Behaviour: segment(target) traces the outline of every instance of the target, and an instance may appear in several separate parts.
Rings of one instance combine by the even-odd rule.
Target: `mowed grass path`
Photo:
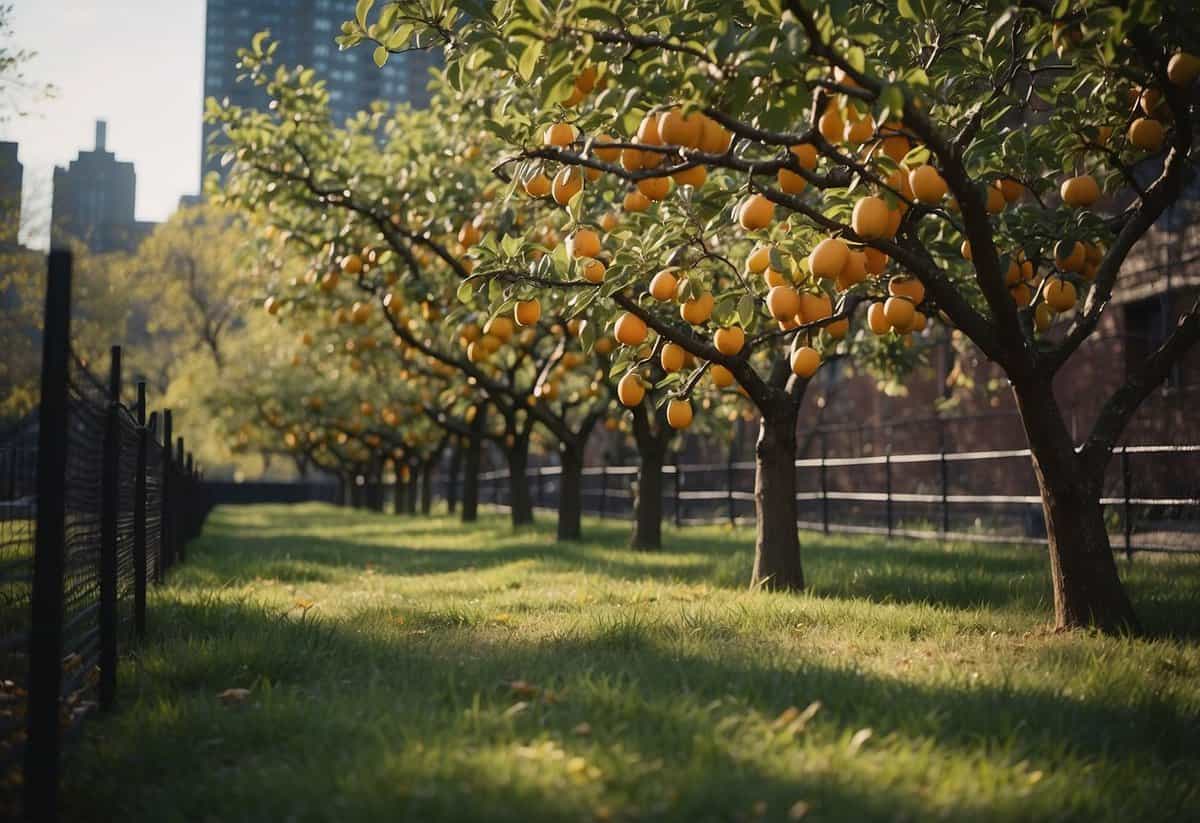
[[[1051,633],[1048,579],[1042,554],[1030,550],[804,536],[810,591],[802,596],[747,593],[752,534],[711,527],[669,531],[661,554],[625,550],[625,524],[587,522],[588,542],[555,544],[551,523],[517,534],[497,515],[469,529],[450,518],[415,519],[307,505],[220,508],[168,584],[152,592],[149,639],[121,669],[119,710],[90,722],[67,759],[64,819],[80,821],[683,820],[1195,820],[1200,804],[1200,563],[1138,558],[1126,577],[1151,636],[1137,640]],[[227,706],[217,694],[232,687],[251,690],[246,701]]]

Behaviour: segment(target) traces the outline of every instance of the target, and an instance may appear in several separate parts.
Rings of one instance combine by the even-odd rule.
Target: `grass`
[[[169,583],[152,593],[150,638],[120,672],[120,707],[91,721],[67,757],[64,819],[81,821],[672,820],[1182,820],[1200,806],[1200,563],[1139,557],[1126,576],[1150,635],[1140,639],[1052,633],[1045,558],[1029,550],[804,536],[810,591],[802,596],[747,593],[752,535],[718,528],[667,530],[665,552],[639,555],[624,548],[625,525],[587,522],[588,542],[556,545],[550,523],[516,534],[497,516],[468,529],[450,518],[411,519],[309,505],[220,508]],[[217,694],[232,687],[250,690],[247,699],[228,706]]]

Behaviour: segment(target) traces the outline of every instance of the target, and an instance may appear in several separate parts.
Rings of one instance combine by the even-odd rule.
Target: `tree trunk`
[[[353,508],[358,509],[363,508],[364,502],[364,492],[365,486],[358,483],[358,474],[352,474],[350,480],[350,488],[351,504]]]
[[[486,406],[476,406],[478,410],[471,425],[472,432],[467,441],[464,459],[464,475],[463,479],[461,520],[465,523],[478,521],[479,479],[483,443],[482,434]]]
[[[633,426],[639,461],[639,468],[636,493],[634,503],[634,524],[630,542],[632,549],[655,550],[661,548],[661,527],[663,507],[663,466],[666,447],[671,435],[671,429],[666,429],[661,420],[659,432],[654,432],[649,415],[644,405],[633,410]]]
[[[1055,609],[1056,629],[1067,629],[1092,626],[1107,632],[1138,631],[1138,624],[1135,612],[1121,582],[1104,521],[1100,498],[1103,476],[1087,476],[1049,383],[1013,386],[1032,456],[1034,471],[1039,487],[1046,524]]]
[[[419,482],[417,477],[410,471],[410,479],[406,486],[406,492],[405,509],[407,514],[413,515],[417,514]]]
[[[427,516],[431,514],[433,499],[433,479],[435,466],[437,461],[431,457],[423,461],[421,465],[421,488],[420,509],[422,514]]]
[[[397,464],[395,468],[396,477],[393,489],[393,513],[397,515],[404,513],[404,500],[406,495],[405,484],[401,476],[401,467]]]
[[[345,507],[349,505],[349,487],[347,478],[345,474],[339,474],[337,477],[337,485],[335,503],[340,507]]]
[[[509,471],[511,524],[514,528],[534,523],[534,515],[528,480],[528,461],[529,441],[528,437],[519,436],[515,438],[513,447],[505,449],[505,457]]]
[[[453,515],[456,511],[460,493],[459,485],[463,459],[463,445],[461,439],[455,439],[452,450],[448,474],[447,491],[448,512]]]
[[[762,417],[756,451],[755,503],[757,530],[754,564],[751,587],[775,590],[802,590],[804,585],[797,526],[795,466],[797,403],[788,408]]]
[[[582,452],[563,444],[561,451],[562,462],[559,489],[557,536],[559,540],[581,540],[582,492],[582,480],[583,458]]]

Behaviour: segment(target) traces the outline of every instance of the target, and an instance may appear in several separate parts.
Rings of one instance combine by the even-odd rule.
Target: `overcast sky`
[[[120,159],[135,162],[137,181],[137,219],[161,221],[174,209],[181,195],[196,192],[199,184],[205,0],[14,0],[14,46],[39,52],[24,71],[28,80],[53,83],[58,92],[55,99],[34,104],[32,116],[0,124],[0,139],[17,142],[25,173],[26,217],[23,221],[27,241],[42,246],[46,239],[29,233],[47,225],[53,165],[66,165],[80,150],[94,147],[94,120],[108,120],[108,147]]]

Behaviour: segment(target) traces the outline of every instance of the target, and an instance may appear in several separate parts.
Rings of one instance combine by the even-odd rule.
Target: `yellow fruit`
[[[802,292],[800,296],[801,306],[798,316],[802,323],[810,323],[817,322],[829,317],[833,314],[832,299],[823,292],[817,294],[810,292]]]
[[[728,356],[733,356],[737,354],[743,349],[745,342],[745,334],[741,326],[731,326],[718,329],[714,335],[714,344],[718,351]]]
[[[840,284],[839,290],[843,290],[866,280],[868,273],[867,267],[868,257],[864,251],[850,250],[845,264],[836,281]]]
[[[483,328],[484,335],[492,337],[500,342],[508,342],[511,338],[514,332],[513,322],[507,316],[497,316],[488,321]]]
[[[877,275],[884,272],[889,262],[889,258],[887,254],[871,247],[864,247],[863,252],[866,258],[866,272]]]
[[[556,203],[565,207],[574,195],[581,191],[583,184],[582,174],[578,168],[568,166],[563,168],[556,174],[552,184],[552,195]]]
[[[919,310],[914,312],[914,318],[909,330],[911,332],[921,332],[927,327],[927,318],[925,314]]]
[[[634,190],[627,193],[624,198],[623,203],[623,208],[628,212],[641,212],[647,210],[653,203],[643,194],[639,191]]]
[[[830,105],[818,120],[818,130],[825,140],[832,144],[837,144],[842,140],[844,132],[844,121],[838,109],[834,106]]]
[[[603,230],[607,232],[610,232],[616,229],[620,223],[620,218],[615,212],[609,211],[604,214],[600,219],[600,225]]]
[[[674,298],[678,284],[678,279],[671,271],[661,271],[653,277],[650,283],[649,290],[653,298],[659,301],[667,301]]]
[[[537,323],[541,316],[541,309],[540,302],[536,299],[525,301],[518,301],[514,307],[514,318],[517,324],[521,326],[531,326]]]
[[[1167,71],[1168,80],[1174,85],[1185,88],[1189,88],[1200,74],[1200,57],[1186,52],[1178,52],[1172,56],[1168,64]]]
[[[766,299],[767,308],[773,318],[782,321],[790,319],[801,311],[801,302],[800,297],[796,290],[790,286],[784,285],[778,285],[771,288]]]
[[[925,288],[918,278],[902,275],[891,278],[888,285],[889,295],[896,297],[903,297],[909,299],[914,306],[922,303],[925,296]]]
[[[1129,142],[1135,147],[1144,151],[1154,152],[1159,150],[1164,142],[1165,132],[1162,123],[1157,120],[1143,117],[1134,120],[1129,129],[1128,136]]]
[[[737,210],[737,217],[740,224],[745,230],[757,230],[767,227],[774,218],[774,204],[764,196],[760,194],[752,194],[742,201]]]
[[[891,325],[886,316],[884,303],[876,302],[870,306],[867,313],[868,325],[871,331],[877,335],[884,335],[891,331]]]
[[[718,364],[712,364],[709,369],[710,376],[715,386],[719,388],[724,388],[732,385],[734,381],[734,377],[731,371],[724,367]]]
[[[899,164],[911,149],[911,144],[906,135],[890,133],[882,139],[882,150],[884,154]],[[883,125],[884,133],[899,131],[903,126],[898,122],[888,122]]]
[[[1043,288],[1043,299],[1055,312],[1062,313],[1072,308],[1075,304],[1077,296],[1076,290],[1073,284],[1061,278],[1055,277],[1049,277]]]
[[[732,133],[714,120],[705,116],[702,121],[702,129],[700,141],[700,148],[705,152],[711,154],[723,154],[728,150],[732,140]]]
[[[908,331],[913,322],[915,311],[913,302],[903,297],[890,297],[884,304],[884,314],[889,324],[897,331],[901,333]]]
[[[808,346],[801,346],[794,351],[791,356],[791,367],[794,374],[806,379],[811,377],[817,370],[821,362],[820,353],[815,349]]]
[[[629,372],[622,377],[618,383],[618,398],[621,404],[627,407],[632,408],[641,404],[645,395],[645,387],[640,377],[635,372]]]
[[[618,342],[628,346],[636,346],[642,344],[647,338],[648,330],[644,321],[636,315],[626,312],[619,317],[614,327],[614,336]]]
[[[681,319],[693,325],[700,325],[707,321],[711,315],[715,301],[711,293],[705,292],[695,298],[684,302],[680,308]]]
[[[889,210],[885,201],[880,197],[868,196],[860,199],[855,205],[852,214],[852,227],[855,234],[865,238],[877,238],[886,236],[889,226]]]
[[[915,200],[928,204],[935,204],[940,202],[946,194],[948,189],[945,181],[934,166],[926,164],[913,169],[909,175],[909,183]]]
[[[670,426],[675,429],[683,429],[688,427],[692,421],[693,417],[693,411],[690,402],[675,397],[668,401],[667,410],[667,421]]]
[[[1079,207],[1088,207],[1097,201],[1101,195],[1099,187],[1094,177],[1088,174],[1069,178],[1063,182],[1060,188],[1060,194],[1063,202],[1069,205]]]
[[[818,157],[816,147],[808,143],[792,145],[790,150],[797,159],[798,164],[803,168],[810,171],[814,171],[817,165]]]
[[[869,117],[864,117],[853,122],[847,123],[844,128],[844,139],[847,144],[854,146],[858,146],[870,140],[874,133],[874,125]]]
[[[807,185],[807,181],[804,177],[797,173],[788,169],[779,169],[777,173],[777,181],[780,188],[785,194],[797,195],[802,193],[805,189]]]
[[[1083,244],[1077,241],[1073,242],[1062,241],[1055,246],[1055,265],[1061,270],[1067,272],[1080,272],[1087,259],[1087,251]]]
[[[660,362],[664,370],[668,372],[673,372],[677,371],[683,367],[686,357],[686,352],[682,347],[674,343],[667,343],[662,349],[660,356]]]
[[[697,188],[701,187],[707,180],[707,169],[700,164],[689,169],[677,172],[672,175],[672,179],[680,186],[687,185]]]
[[[668,195],[670,190],[670,179],[667,177],[649,177],[638,181],[636,185],[639,192],[643,194],[646,198],[652,201],[660,201]]]
[[[589,282],[598,284],[604,281],[606,271],[606,267],[601,261],[593,259],[586,259],[580,265],[580,273],[583,278]]]
[[[599,159],[609,163],[615,163],[621,158],[621,149],[617,148],[603,148],[604,144],[615,142],[611,136],[606,134],[599,134],[594,139],[592,151]]]
[[[626,148],[621,150],[620,155],[620,165],[627,171],[636,171],[642,169],[645,165],[645,156],[641,149],[631,148]]]
[[[571,233],[566,239],[567,249],[571,257],[578,258],[582,257],[591,258],[597,257],[601,250],[601,241],[599,235],[593,230],[585,228],[580,228]]]
[[[757,274],[764,272],[769,267],[770,259],[771,246],[767,245],[759,245],[754,247],[746,261],[746,271]]]
[[[658,119],[658,132],[661,142],[667,145],[682,146],[692,148],[699,147],[703,126],[699,113],[694,112],[685,116],[679,109],[672,109],[660,115]]]
[[[641,122],[636,133],[636,142],[646,145],[652,145],[656,146],[664,144],[659,132],[659,115],[652,112],[646,115]]]
[[[576,139],[576,132],[574,126],[562,122],[553,124],[546,128],[543,137],[543,141],[546,146],[564,147],[569,145]]]
[[[788,284],[788,281],[784,274],[772,268],[767,268],[763,273],[764,280],[769,289],[779,286],[784,286]]]
[[[811,252],[809,258],[810,269],[815,276],[830,279],[836,278],[844,268],[849,254],[849,249],[845,242],[838,238],[826,238],[818,243]]]

